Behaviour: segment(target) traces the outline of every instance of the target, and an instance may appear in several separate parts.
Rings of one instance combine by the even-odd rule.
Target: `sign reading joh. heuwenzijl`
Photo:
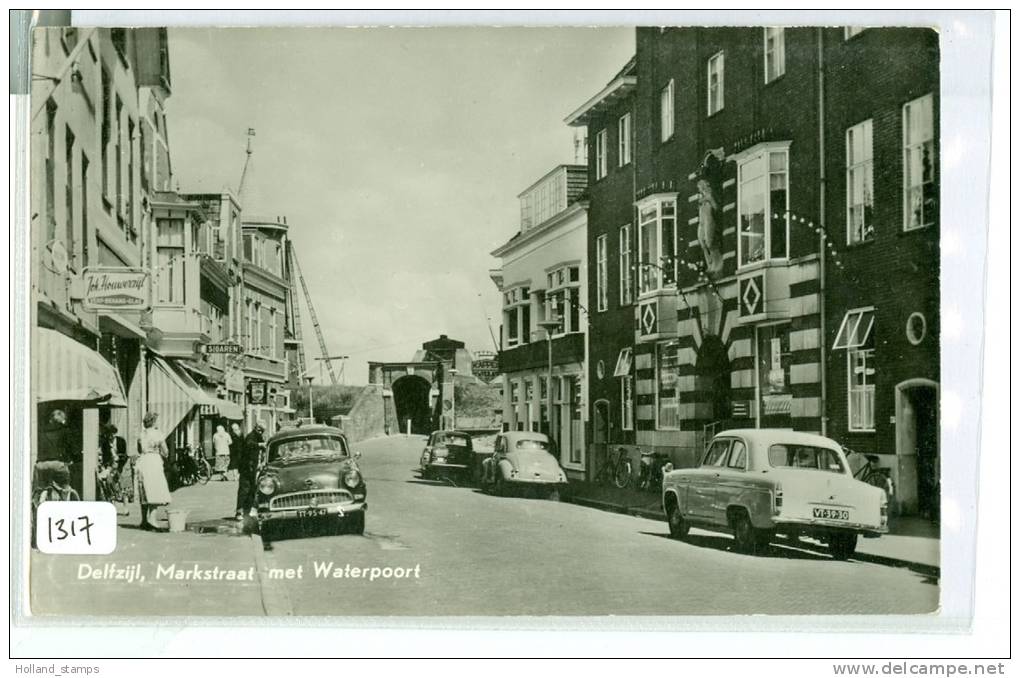
[[[84,292],[83,303],[86,308],[97,309],[142,310],[149,306],[149,298],[148,271],[143,269],[123,268],[92,268],[83,270]]]

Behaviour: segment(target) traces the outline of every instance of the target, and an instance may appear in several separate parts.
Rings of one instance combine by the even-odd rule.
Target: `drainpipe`
[[[819,349],[820,365],[820,413],[821,435],[827,436],[827,377],[826,344],[826,252],[824,235],[826,231],[826,165],[825,142],[825,88],[824,65],[824,28],[817,28],[817,54],[818,70],[817,74],[818,100],[818,144],[819,166],[819,224],[821,229],[818,243],[820,255],[819,264],[819,289],[820,339]]]

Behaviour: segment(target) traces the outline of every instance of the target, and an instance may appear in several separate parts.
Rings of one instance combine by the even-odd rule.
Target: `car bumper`
[[[788,531],[807,535],[840,532],[849,532],[860,533],[867,537],[875,537],[888,533],[888,527],[844,521],[822,521],[815,519],[791,518],[782,517],[774,522],[776,531],[783,533],[784,529]]]
[[[505,482],[510,485],[520,485],[525,486],[530,485],[561,486],[565,487],[568,483],[566,481],[547,479],[541,479],[537,478],[533,479],[509,478]]]
[[[343,518],[367,511],[367,501],[361,501],[320,505],[313,507],[306,507],[279,509],[270,510],[266,507],[258,507],[258,518],[261,523],[267,523],[294,520],[306,520],[312,518],[327,518],[334,517]],[[311,510],[314,514],[308,515]]]
[[[466,470],[471,467],[467,464],[452,463],[444,462],[434,462],[424,466],[425,470]]]

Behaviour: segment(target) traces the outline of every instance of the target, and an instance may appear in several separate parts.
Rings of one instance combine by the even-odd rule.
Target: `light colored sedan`
[[[692,526],[732,533],[741,552],[754,552],[769,543],[777,533],[795,538],[804,535],[818,538],[825,542],[834,558],[846,559],[855,553],[858,536],[876,537],[887,532],[887,497],[881,489],[855,479],[839,444],[822,436],[783,429],[746,429],[724,431],[714,438],[698,467],[676,470],[666,474],[663,484],[663,504],[672,537],[683,539]]]

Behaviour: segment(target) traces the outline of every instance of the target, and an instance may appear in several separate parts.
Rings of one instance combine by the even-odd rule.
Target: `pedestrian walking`
[[[139,455],[135,463],[138,481],[138,496],[141,507],[141,528],[148,530],[156,529],[149,520],[150,514],[156,507],[170,504],[171,497],[164,470],[164,461],[169,455],[163,432],[156,425],[158,414],[150,412],[143,417],[144,428],[139,440]]]
[[[220,480],[226,480],[228,471],[230,464],[230,451],[232,440],[230,435],[222,425],[218,425],[213,436],[213,445],[215,457],[215,462],[214,473],[220,474]]]
[[[252,430],[245,438],[241,447],[241,454],[238,461],[239,482],[236,503],[236,519],[241,522],[250,512],[254,503],[255,478],[261,459],[262,452],[265,447],[264,427],[261,422],[256,422]]]
[[[231,442],[229,450],[230,457],[229,468],[232,472],[231,480],[238,480],[238,474],[239,462],[243,446],[245,436],[239,424],[235,422],[231,424]]]

